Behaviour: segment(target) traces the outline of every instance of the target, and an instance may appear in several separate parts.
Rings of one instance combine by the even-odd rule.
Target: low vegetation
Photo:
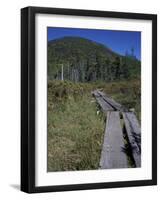
[[[114,99],[118,102],[123,105],[127,108],[132,111],[134,111],[137,116],[137,117],[141,124],[141,84],[140,80],[130,80],[128,81],[120,81],[107,84],[103,88],[103,89],[107,95]]]
[[[94,169],[98,169],[101,152],[104,131],[105,125],[105,118],[98,108],[94,98],[93,99],[91,95],[91,91],[95,89],[100,89],[107,93],[110,96],[128,108],[133,108],[140,120],[140,83],[138,80],[128,81],[122,81],[107,83],[103,82],[87,83],[75,83],[68,81],[64,81],[54,80],[52,81],[48,81],[48,171],[85,170]]]
[[[80,84],[73,84],[69,82],[64,82],[58,81],[54,83],[54,80],[52,84],[50,81],[48,88],[48,97],[49,101],[48,108],[48,171],[61,171],[70,170],[97,169],[99,166],[99,162],[101,151],[101,146],[104,129],[104,122],[102,114],[97,115],[97,107],[95,102],[90,93],[85,91],[89,90]]]

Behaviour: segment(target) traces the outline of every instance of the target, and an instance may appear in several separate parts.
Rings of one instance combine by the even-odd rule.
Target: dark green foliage
[[[130,50],[132,51],[130,55],[122,56],[114,52],[108,48],[101,44],[83,38],[77,37],[66,37],[59,39],[48,42],[48,79],[51,80],[55,79],[60,80],[62,76],[61,77],[62,69],[63,64],[63,74],[64,80],[69,80],[75,82],[85,82],[106,81],[108,82],[111,81],[129,79],[137,78],[140,77],[140,61],[137,60],[134,55],[134,49]]]

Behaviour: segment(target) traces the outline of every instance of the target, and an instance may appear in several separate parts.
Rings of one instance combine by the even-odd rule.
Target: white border
[[[68,184],[94,183],[105,182],[125,181],[138,180],[147,180],[152,178],[152,131],[151,133],[152,127],[152,91],[151,93],[152,80],[151,76],[152,72],[152,22],[149,20],[130,20],[110,18],[90,17],[68,16],[60,15],[38,14],[36,16],[36,42],[36,64],[36,114],[36,150],[35,148],[36,156],[35,164],[36,168],[36,178],[35,182],[37,186],[63,185]],[[142,134],[142,168],[101,170],[62,172],[53,172],[47,173],[47,26],[56,27],[90,28],[98,29],[115,30],[141,31],[141,66],[141,78],[142,84],[141,88],[142,100],[142,126],[141,130]]]

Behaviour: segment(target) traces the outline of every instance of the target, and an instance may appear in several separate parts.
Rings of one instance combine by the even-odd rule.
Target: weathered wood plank
[[[108,112],[107,115],[106,125],[104,139],[101,155],[100,164],[100,168],[103,169],[125,168],[128,168],[128,162],[126,154],[124,150],[124,143],[122,130],[120,122],[120,119],[119,112]]]
[[[111,104],[111,108],[112,106],[115,110],[122,111],[126,111],[127,109],[123,106],[112,99],[108,97],[107,96],[105,93],[98,90],[99,91],[97,91],[100,96],[102,96],[102,97],[110,106]]]
[[[139,124],[137,119],[134,113],[132,112],[123,112],[123,117],[127,134],[130,144],[132,152],[136,167],[141,167],[141,132]]]
[[[112,111],[114,109],[108,105],[101,97],[96,97],[96,99],[102,110],[105,114],[109,111]]]
[[[130,124],[132,135],[133,133],[133,137],[134,137],[137,144],[140,150],[141,153],[141,130],[140,125],[136,117],[136,115],[132,112],[126,112],[126,116],[128,119]]]
[[[102,110],[106,115],[107,111],[113,111],[114,109],[105,101],[103,99],[98,93],[97,91],[93,91],[92,93],[95,97],[97,102],[100,106]]]

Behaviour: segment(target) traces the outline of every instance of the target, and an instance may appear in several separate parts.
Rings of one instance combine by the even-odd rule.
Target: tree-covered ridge
[[[48,79],[52,80],[53,79],[61,79],[68,80],[76,82],[82,82],[105,81],[110,81],[128,79],[136,78],[140,76],[140,61],[137,60],[134,55],[130,55],[122,56],[114,52],[108,48],[101,44],[94,42],[90,40],[78,37],[65,37],[48,42]]]

